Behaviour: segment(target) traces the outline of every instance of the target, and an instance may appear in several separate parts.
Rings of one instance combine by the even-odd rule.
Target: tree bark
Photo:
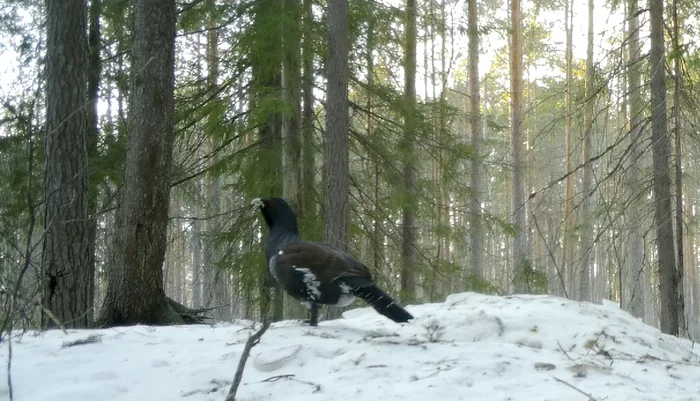
[[[337,0],[328,2],[328,12],[327,31],[328,47],[327,76],[326,123],[324,147],[324,180],[326,188],[325,195],[325,239],[327,243],[340,249],[346,249],[347,244],[349,209],[349,154],[348,141],[349,125],[348,102],[348,73],[349,41],[348,0]]]
[[[651,87],[653,178],[656,238],[658,257],[660,304],[660,327],[663,333],[676,335],[679,329],[677,301],[677,277],[674,247],[673,220],[671,202],[669,162],[670,154],[670,143],[667,125],[665,69],[664,27],[663,12],[663,0],[649,0],[651,38],[650,61]]]
[[[269,196],[283,196],[282,180],[283,172],[282,164],[283,150],[281,140],[281,117],[280,112],[265,106],[270,100],[279,101],[281,87],[283,50],[281,44],[282,31],[279,22],[282,10],[282,3],[276,0],[260,0],[254,4],[254,12],[253,31],[255,47],[251,50],[252,78],[251,90],[252,102],[252,109],[257,111],[259,121],[258,138],[261,143],[258,149],[258,169],[262,183],[260,192]],[[261,319],[263,311],[267,311],[271,306],[273,322],[283,319],[283,294],[276,286],[273,278],[263,265],[259,272],[259,294]]]
[[[158,324],[182,323],[182,318],[171,307],[165,296],[163,285],[163,264],[166,247],[168,212],[169,207],[174,115],[174,42],[176,30],[176,8],[174,0],[134,0],[134,24],[132,54],[131,93],[129,108],[127,151],[123,184],[116,216],[113,247],[107,292],[104,304],[102,319],[105,325]]]
[[[416,107],[416,88],[415,84],[416,76],[416,17],[417,9],[415,0],[405,0],[406,17],[405,26],[405,44],[404,75],[405,79],[404,92],[404,131],[401,143],[401,149],[403,160],[403,184],[404,196],[402,210],[401,286],[400,291],[401,299],[404,303],[413,301],[415,297],[415,290],[416,282],[415,273],[417,257],[416,246],[416,209],[417,205],[416,198],[417,193],[414,155],[416,123],[415,111]]]
[[[91,255],[88,204],[88,152],[87,148],[88,128],[87,76],[88,54],[86,4],[85,0],[47,0],[46,104],[45,169],[44,185],[45,207],[45,233],[42,264],[43,268],[43,282],[42,304],[50,311],[67,327],[84,327],[88,326],[94,290],[94,272]],[[54,322],[42,313],[42,322],[45,327],[53,326]]]

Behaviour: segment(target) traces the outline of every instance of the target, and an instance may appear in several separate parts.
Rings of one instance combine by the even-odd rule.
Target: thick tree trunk
[[[348,0],[338,0],[328,2],[327,36],[329,53],[327,65],[327,78],[326,122],[324,150],[325,216],[325,241],[331,245],[344,250],[347,246],[349,207],[349,157],[348,138],[349,128],[348,99],[348,73],[349,41]]]
[[[470,220],[469,224],[470,234],[470,250],[471,254],[470,267],[471,273],[478,278],[483,278],[483,233],[481,203],[481,196],[482,188],[481,177],[482,173],[481,168],[480,149],[483,138],[480,104],[479,69],[478,70],[479,58],[478,7],[476,0],[468,0],[468,35],[469,39],[468,54],[469,88],[470,95],[469,102],[469,116],[472,150],[475,156],[471,161],[471,176],[470,184],[473,197],[470,202]]]
[[[658,257],[660,304],[660,327],[663,333],[676,335],[679,329],[677,301],[677,276],[674,249],[673,219],[670,187],[671,183],[669,168],[670,148],[670,143],[667,125],[666,100],[664,32],[663,7],[663,0],[649,0],[651,39],[650,61],[651,87],[653,179],[656,237],[656,242]]]
[[[400,292],[402,302],[410,302],[415,299],[417,250],[416,249],[416,209],[417,205],[416,198],[417,193],[414,155],[416,123],[415,109],[416,105],[416,88],[415,84],[416,76],[416,18],[417,8],[415,0],[405,0],[406,11],[405,32],[404,75],[405,79],[404,94],[404,132],[401,145],[403,161],[403,183],[404,195],[402,211],[401,287]]]
[[[173,309],[166,299],[163,286],[163,263],[166,247],[168,211],[169,207],[174,114],[174,41],[176,29],[176,8],[174,0],[134,0],[134,27],[132,53],[131,95],[129,105],[129,125],[124,179],[116,216],[109,280],[102,316],[103,324],[112,325],[182,323],[182,318]]]
[[[282,33],[279,21],[282,10],[282,3],[276,0],[260,0],[254,4],[253,34],[255,46],[249,55],[252,66],[251,100],[253,109],[256,110],[259,119],[258,138],[261,143],[258,149],[258,170],[262,181],[260,192],[266,196],[283,196],[282,179],[282,157],[283,153],[281,133],[282,120],[279,111],[264,107],[267,101],[279,101],[282,76]],[[259,271],[259,280],[260,318],[265,316],[272,307],[272,319],[276,321],[283,319],[283,294],[276,286],[273,278],[262,265]]]
[[[91,256],[88,205],[88,106],[86,89],[88,52],[86,12],[86,2],[82,0],[46,0],[47,19],[46,98],[45,173],[44,180],[45,206],[45,233],[42,264],[44,277],[42,303],[49,310],[67,327],[84,327],[88,325],[93,302],[92,297],[94,289],[94,260]],[[42,315],[43,326],[53,326],[52,320]]]

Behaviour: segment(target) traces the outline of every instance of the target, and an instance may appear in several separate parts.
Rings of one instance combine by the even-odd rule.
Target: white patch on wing
[[[317,300],[321,298],[321,293],[319,289],[320,283],[314,273],[310,269],[306,268],[300,268],[294,267],[295,270],[303,274],[303,281],[310,299],[313,300]]]
[[[349,305],[355,300],[355,296],[352,293],[352,287],[347,284],[343,282],[339,282],[339,288],[341,293],[337,302],[334,306],[340,307],[344,307]]]
[[[275,268],[277,255],[274,255],[269,261],[269,265],[268,267],[271,274],[275,280],[279,282],[279,279],[277,275],[276,270]]]
[[[279,250],[278,253],[278,255],[283,255],[284,251],[283,253],[283,250]]]
[[[344,294],[341,294],[335,306],[342,307],[348,306],[349,305],[355,300],[355,296],[353,295],[342,293]]]

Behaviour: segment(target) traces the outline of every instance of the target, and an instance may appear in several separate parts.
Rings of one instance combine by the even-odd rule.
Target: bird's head
[[[260,210],[271,232],[283,232],[291,234],[298,234],[297,221],[295,213],[287,202],[281,198],[256,198],[250,203]]]

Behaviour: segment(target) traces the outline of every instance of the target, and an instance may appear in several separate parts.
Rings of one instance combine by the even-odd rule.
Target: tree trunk
[[[287,111],[283,117],[282,126],[282,137],[284,150],[283,171],[283,196],[297,212],[300,218],[304,218],[301,207],[303,192],[299,189],[302,178],[302,167],[301,158],[302,146],[300,113],[301,107],[301,96],[300,87],[301,83],[300,60],[301,30],[301,4],[299,0],[285,0],[284,7],[284,22],[285,28],[282,33],[283,53],[283,64],[282,85]]]
[[[347,245],[349,206],[349,159],[348,136],[349,129],[348,100],[348,61],[349,51],[348,0],[338,0],[328,2],[328,45],[329,53],[327,65],[327,76],[326,123],[324,147],[324,182],[326,187],[325,194],[325,239],[327,243],[340,249],[346,249]]]
[[[574,183],[575,179],[574,172],[575,164],[572,125],[573,118],[572,83],[573,79],[572,68],[572,0],[566,0],[565,8],[566,40],[566,52],[565,56],[566,72],[566,92],[565,96],[566,108],[565,136],[566,148],[566,183],[564,221],[564,230],[562,242],[562,259],[560,271],[557,273],[562,277],[558,277],[554,282],[561,283],[557,287],[559,290],[558,294],[568,297],[567,285],[570,285],[570,277],[572,276],[574,253],[574,236],[573,231],[575,223],[574,202]]]
[[[405,0],[406,11],[405,34],[404,75],[405,79],[404,94],[404,134],[400,145],[403,159],[403,182],[404,196],[402,210],[401,286],[400,290],[401,300],[405,303],[413,301],[415,297],[415,288],[416,284],[415,273],[417,257],[416,246],[416,209],[417,205],[416,198],[417,193],[414,160],[414,153],[416,129],[416,88],[415,84],[416,76],[416,0]]]
[[[201,307],[202,305],[202,252],[202,221],[196,218],[191,224],[192,229],[190,245],[191,245],[192,259],[192,301],[191,305],[194,307]],[[201,209],[199,206],[195,205],[193,209],[195,210],[195,215],[199,215],[201,213]],[[202,185],[198,183],[198,193],[202,193]]]
[[[688,329],[685,316],[685,305],[684,272],[685,268],[684,259],[684,250],[683,227],[684,223],[683,200],[682,155],[681,104],[680,105],[681,91],[681,58],[682,50],[680,46],[680,38],[678,14],[678,0],[673,0],[673,51],[675,55],[674,60],[674,125],[675,147],[675,184],[676,192],[675,196],[676,204],[675,216],[676,220],[676,241],[677,263],[677,306],[679,334],[682,336],[688,336]]]
[[[644,318],[645,314],[645,305],[650,305],[651,299],[647,299],[645,287],[650,286],[649,279],[645,274],[644,261],[644,243],[642,222],[640,210],[644,201],[639,190],[640,186],[639,173],[641,169],[641,157],[640,144],[642,140],[642,118],[643,108],[640,84],[640,72],[641,54],[639,40],[638,9],[638,0],[628,0],[629,41],[628,74],[630,149],[630,154],[628,172],[629,191],[635,194],[631,200],[628,210],[625,216],[630,228],[630,237],[626,249],[626,263],[622,271],[622,282],[621,307],[637,317]]]
[[[87,95],[86,91],[88,51],[86,12],[85,0],[46,0],[47,32],[46,74],[47,78],[46,102],[45,172],[44,183],[45,205],[45,233],[42,264],[44,277],[42,304],[49,310],[67,327],[87,327],[93,302],[94,274],[91,255],[88,204],[88,155],[87,144],[88,130]],[[53,320],[42,314],[43,327],[54,326]]]
[[[182,323],[182,319],[170,306],[164,294],[162,268],[166,246],[168,211],[169,207],[174,114],[174,41],[176,30],[176,8],[174,0],[134,0],[134,24],[132,54],[131,94],[129,106],[129,124],[124,179],[115,221],[113,250],[107,292],[101,317],[106,325],[155,324]]]
[[[513,247],[512,251],[515,291],[517,293],[530,293],[530,288],[529,278],[532,267],[528,258],[528,253],[526,217],[526,209],[523,182],[524,178],[523,135],[524,130],[522,104],[522,82],[523,78],[522,59],[522,36],[520,0],[511,0],[511,50],[510,58],[511,108],[511,155],[513,167],[512,176],[512,215],[513,223],[517,231],[513,240]]]
[[[447,150],[443,148],[439,152],[438,156],[437,181],[438,196],[436,197],[438,208],[438,259],[447,262],[451,261],[450,246],[450,242],[452,227],[449,220],[450,212],[450,198],[449,183],[445,178],[445,161],[447,158]],[[443,26],[440,30],[441,47],[440,50],[440,85],[441,83],[439,110],[438,114],[439,120],[438,143],[444,143],[449,134],[448,131],[448,117],[446,111],[448,106],[447,101],[448,87],[447,52],[447,28]],[[442,299],[445,294],[451,292],[445,288],[449,280],[444,280],[444,275],[437,274],[437,269],[432,269],[436,274],[436,279],[440,281],[438,288],[440,292],[438,299]],[[440,5],[440,19],[447,25],[446,6],[446,0],[441,0]],[[451,50],[454,51],[454,46],[451,46]]]
[[[372,229],[370,239],[370,243],[372,264],[372,268],[377,271],[383,263],[383,238],[380,219],[381,208],[380,203],[380,192],[381,188],[380,179],[380,162],[375,152],[370,152],[369,156],[370,172],[370,176],[372,184]],[[374,82],[374,52],[376,40],[375,37],[375,20],[374,16],[370,15],[367,24],[367,50],[366,57],[367,79],[367,88],[366,95],[367,101],[366,108],[367,112],[366,119],[366,128],[367,136],[373,143],[378,135],[374,132],[373,108],[374,106],[372,101],[373,97],[372,89]]]
[[[89,11],[89,34],[88,38],[89,48],[88,71],[88,100],[90,104],[88,111],[88,132],[87,143],[89,174],[88,183],[89,187],[88,198],[88,213],[89,219],[88,226],[89,258],[90,256],[89,269],[91,275],[88,279],[92,284],[88,286],[90,302],[94,304],[100,299],[95,296],[96,288],[95,277],[96,271],[97,215],[99,188],[101,181],[101,176],[96,166],[99,155],[98,151],[99,133],[99,125],[97,109],[99,98],[99,89],[101,70],[100,52],[101,44],[101,34],[100,19],[102,7],[101,0],[92,0]],[[93,320],[92,310],[88,319]]]
[[[591,160],[592,150],[594,94],[593,47],[593,18],[594,4],[593,0],[588,0],[588,26],[586,72],[584,121],[583,158],[584,164],[582,186],[583,198],[582,223],[582,253],[581,264],[578,270],[578,290],[579,300],[591,301],[591,276],[592,270],[590,266],[593,262],[593,215],[592,208],[593,168]]]
[[[302,65],[303,75],[302,79],[303,93],[302,103],[303,107],[301,120],[302,144],[302,179],[301,190],[303,194],[301,209],[302,224],[314,218],[317,212],[315,196],[315,169],[314,130],[314,101],[313,90],[314,84],[313,61],[314,56],[313,45],[313,17],[312,0],[303,0],[302,25],[303,32],[302,49]]]
[[[474,156],[471,162],[471,180],[470,184],[473,197],[470,202],[470,220],[469,224],[470,236],[471,259],[470,263],[471,273],[478,278],[483,278],[483,235],[481,203],[481,193],[482,189],[481,178],[482,173],[481,169],[480,148],[483,137],[480,104],[479,69],[478,71],[479,57],[478,8],[476,0],[468,0],[468,35],[469,39],[468,54],[469,88],[470,95],[469,100],[469,116],[471,136],[471,145]]]
[[[666,100],[664,31],[663,8],[663,0],[649,0],[651,39],[650,60],[651,88],[653,175],[653,179],[656,237],[656,242],[658,257],[660,304],[660,320],[662,332],[675,335],[678,333],[677,276],[674,249],[673,222],[671,203],[669,162],[670,154],[670,143],[667,125]]]
[[[204,241],[201,245],[203,250],[201,271],[202,277],[202,301],[204,307],[219,306],[231,302],[229,292],[228,271],[221,271],[217,267],[221,259],[221,250],[217,243],[216,236],[222,229],[222,220],[220,216],[222,208],[221,199],[222,177],[215,174],[206,174],[205,181],[207,203],[206,214],[211,217],[204,222],[204,230],[206,234]],[[207,0],[206,6],[209,14],[208,23],[206,59],[207,57],[207,84],[209,93],[213,95],[218,92],[219,67],[218,32],[217,28],[219,20],[214,0]],[[210,313],[216,320],[227,320],[238,315],[229,312],[240,305],[233,305],[227,308],[217,308]],[[221,114],[210,113],[207,117],[207,125],[212,127],[220,124]],[[218,145],[214,138],[210,138],[207,142],[207,154],[213,154]],[[208,159],[209,167],[213,166],[218,160],[216,156]],[[215,96],[211,101],[220,102],[219,96]]]
[[[282,3],[276,0],[261,0],[255,3],[255,12],[253,24],[256,45],[250,55],[252,67],[252,82],[251,86],[253,109],[257,109],[260,116],[258,135],[261,144],[258,148],[258,157],[259,173],[263,183],[260,192],[268,196],[282,196],[282,173],[281,116],[277,110],[265,109],[265,103],[271,99],[278,100],[279,92],[281,88],[282,47],[281,42],[282,33],[279,24]],[[283,316],[283,294],[277,288],[271,275],[262,265],[259,273],[260,317],[264,318],[271,305],[273,321],[281,320]]]

